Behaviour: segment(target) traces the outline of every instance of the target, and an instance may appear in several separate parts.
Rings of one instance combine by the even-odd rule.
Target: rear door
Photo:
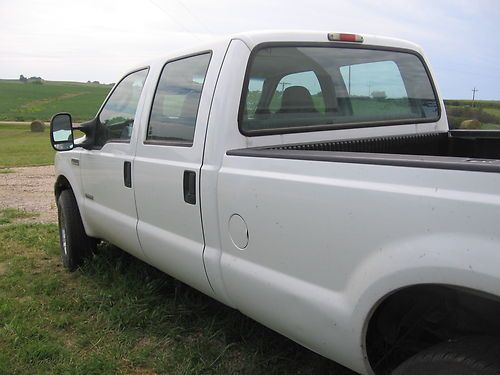
[[[81,169],[85,202],[86,221],[97,237],[105,239],[140,258],[144,258],[138,240],[136,231],[137,217],[131,175],[135,143],[132,135],[137,132],[138,126],[136,119],[136,114],[140,101],[142,91],[149,69],[141,69],[127,75],[117,84],[98,115],[98,121],[96,131],[96,144],[94,149],[82,151],[79,163]]]
[[[204,269],[202,255],[204,247],[204,240],[200,209],[200,171],[204,146],[206,127],[212,94],[214,89],[221,57],[212,51],[206,51],[169,61],[163,67],[152,102],[147,127],[142,139],[138,142],[135,161],[134,174],[135,195],[138,215],[138,235],[143,249],[150,262],[163,271],[209,294],[211,290]]]

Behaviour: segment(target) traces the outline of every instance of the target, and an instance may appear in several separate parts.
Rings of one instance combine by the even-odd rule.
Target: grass
[[[482,124],[481,129],[486,130],[500,130],[500,124]]]
[[[450,128],[459,128],[464,120],[475,119],[479,120],[481,123],[481,129],[488,130],[498,130],[500,127],[500,101],[488,100],[484,100],[475,101],[473,108],[472,105],[472,101],[468,100],[445,100],[446,111],[448,116],[448,121]]]
[[[70,82],[66,82],[46,81],[42,84],[24,83],[14,80],[0,80],[0,120],[25,121],[29,121],[37,119],[48,121],[56,112],[71,112],[74,121],[85,121],[93,118],[97,112],[105,97],[112,87],[111,85],[105,85]]]
[[[495,108],[500,109],[500,100],[475,100],[475,106],[486,108]],[[462,99],[444,99],[445,105],[448,106],[448,105],[455,106],[472,106],[472,100]]]
[[[30,131],[30,125],[14,125],[0,124],[0,168],[24,166],[47,165],[53,164],[54,156],[54,151],[50,144],[49,134],[48,130],[42,133],[34,133]],[[1,173],[9,173],[7,169],[0,169]]]
[[[0,210],[0,225],[10,224],[14,221],[19,220],[17,219],[32,218],[38,216],[38,214],[29,212],[26,211],[13,208],[6,208],[8,209],[4,209]]]
[[[60,262],[57,228],[54,224],[18,224],[0,226],[0,374],[156,374],[338,374],[343,368],[305,349],[232,310],[163,274],[155,269],[111,246],[101,245],[98,254],[74,274],[65,273]]]
[[[500,108],[491,108],[485,107],[483,110],[486,112],[498,117],[500,117]]]

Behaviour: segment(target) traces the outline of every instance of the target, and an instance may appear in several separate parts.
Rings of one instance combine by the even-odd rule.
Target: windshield
[[[244,134],[253,135],[350,127],[438,121],[439,116],[439,106],[428,74],[422,61],[416,54],[404,51],[385,50],[364,48],[350,48],[305,46],[301,47],[277,46],[259,49],[251,60],[242,98],[242,108],[239,119],[241,129]]]

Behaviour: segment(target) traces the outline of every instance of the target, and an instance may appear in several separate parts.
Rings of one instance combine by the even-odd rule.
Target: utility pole
[[[282,93],[284,91],[285,85],[289,85],[291,83],[285,82],[281,82],[280,84],[282,87],[282,91],[281,89]]]
[[[472,90],[472,107],[476,106],[475,105],[475,96],[476,92],[480,91],[476,89],[476,88],[475,86]]]
[[[351,65],[349,65],[348,70],[348,93],[350,97],[351,94]]]

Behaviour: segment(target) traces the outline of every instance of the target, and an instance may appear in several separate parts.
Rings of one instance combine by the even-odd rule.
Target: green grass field
[[[105,97],[112,87],[111,85],[105,85],[69,82],[64,82],[46,81],[42,84],[26,83],[13,80],[0,80],[0,120],[23,121],[29,121],[37,119],[48,121],[56,112],[70,112],[73,116],[73,121],[85,121],[93,118],[97,112]]]
[[[485,106],[484,111],[489,113],[495,116],[500,117],[500,108],[492,108],[486,107]]]
[[[9,125],[0,123],[0,168],[23,166],[48,165],[52,164],[54,159],[54,151],[50,144],[48,128],[44,133],[34,133],[30,131],[30,125]]]
[[[245,317],[241,314],[180,283],[140,261],[111,246],[101,245],[98,254],[78,271],[72,274],[65,272],[60,261],[57,228],[54,224],[0,224],[0,374],[142,374],[340,374],[340,366],[307,350]]]

